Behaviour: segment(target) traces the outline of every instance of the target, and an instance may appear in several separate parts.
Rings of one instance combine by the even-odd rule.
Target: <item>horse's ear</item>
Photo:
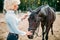
[[[39,13],[42,7],[43,6],[39,6],[39,7],[35,9],[36,13]]]
[[[31,12],[34,11],[30,8],[29,8],[26,10]]]
[[[37,10],[36,13],[38,14],[40,11],[41,10]]]

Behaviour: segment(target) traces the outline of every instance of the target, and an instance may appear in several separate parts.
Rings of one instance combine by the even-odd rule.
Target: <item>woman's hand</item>
[[[29,31],[25,34],[27,35],[31,35],[33,34]]]
[[[25,14],[23,18],[22,19],[22,20],[27,19],[25,18],[29,15],[27,14]]]

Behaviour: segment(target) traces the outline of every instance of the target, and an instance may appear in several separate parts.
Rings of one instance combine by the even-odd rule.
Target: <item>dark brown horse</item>
[[[29,10],[31,13],[28,19],[29,25],[28,31],[31,31],[32,35],[28,35],[29,40],[30,39],[33,39],[34,34],[37,28],[39,27],[41,21],[42,34],[42,40],[48,40],[49,29],[50,30],[51,28],[51,32],[53,35],[53,24],[56,18],[55,12],[52,8],[47,5],[42,5],[44,6],[41,6],[34,10],[29,9]]]

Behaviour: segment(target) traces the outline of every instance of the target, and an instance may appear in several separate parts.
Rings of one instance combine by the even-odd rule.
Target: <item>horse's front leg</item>
[[[46,35],[45,39],[48,40],[48,36],[50,28],[49,24],[47,27],[46,25]]]
[[[42,33],[42,40],[44,40],[44,26],[41,22]]]

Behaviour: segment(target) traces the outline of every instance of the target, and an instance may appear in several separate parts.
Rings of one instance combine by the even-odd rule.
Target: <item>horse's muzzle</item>
[[[30,39],[33,39],[33,35],[28,35],[26,36]]]
[[[26,36],[30,39],[33,39],[33,35],[32,31],[29,33],[32,33],[32,36],[31,34],[29,35]]]

